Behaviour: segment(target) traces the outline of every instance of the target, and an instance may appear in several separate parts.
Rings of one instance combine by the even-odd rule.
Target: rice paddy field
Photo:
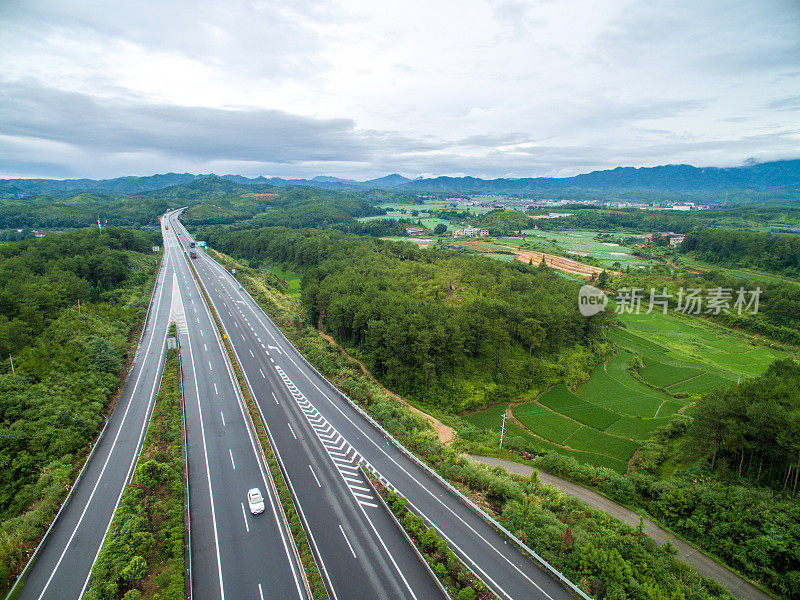
[[[549,244],[555,242],[555,244],[568,253],[578,256],[590,256],[600,261],[603,266],[610,267],[613,263],[618,262],[624,267],[629,266],[633,267],[646,265],[648,262],[630,254],[630,248],[609,242],[600,242],[594,239],[598,232],[594,230],[543,231],[535,230],[524,230],[525,238],[533,238],[536,242]]]
[[[552,450],[574,457],[580,461],[625,472],[629,461],[642,441],[647,439],[654,430],[679,415],[688,415],[699,395],[717,386],[735,384],[740,377],[751,377],[762,373],[773,360],[785,357],[788,353],[765,346],[752,338],[701,319],[669,314],[652,313],[636,315],[618,315],[626,327],[613,330],[610,336],[620,349],[614,358],[596,367],[588,381],[572,390],[561,384],[549,389],[532,401],[515,405],[512,410],[516,423],[508,421],[508,435],[520,437],[531,449]],[[478,427],[499,431],[502,415],[508,405],[502,404],[462,417]],[[637,365],[637,370],[631,370],[630,365]]]

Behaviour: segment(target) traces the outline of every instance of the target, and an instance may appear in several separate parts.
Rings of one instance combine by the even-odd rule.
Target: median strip
[[[280,500],[283,510],[281,514],[293,537],[293,547],[303,567],[304,582],[308,591],[314,600],[330,600],[310,547],[306,534],[296,510],[293,498],[277,462],[255,403],[247,386],[239,363],[217,313],[205,288],[193,264],[189,262],[190,268],[212,316],[215,325],[221,337],[247,409],[246,413],[258,438],[263,460],[267,465],[271,476],[269,479]]]

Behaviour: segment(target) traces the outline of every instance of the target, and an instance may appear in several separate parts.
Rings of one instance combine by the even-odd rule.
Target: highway
[[[199,250],[193,262],[230,339],[267,428],[277,455],[287,473],[332,587],[352,583],[352,571],[346,569],[347,547],[328,553],[327,545],[338,541],[336,522],[317,515],[321,507],[319,494],[313,495],[318,470],[325,470],[324,499],[331,504],[335,517],[345,518],[359,513],[371,516],[377,513],[362,501],[352,502],[341,485],[328,491],[335,479],[329,465],[334,464],[346,482],[354,481],[357,488],[347,485],[353,493],[361,487],[354,469],[345,466],[365,462],[372,466],[409,500],[409,506],[446,538],[459,556],[502,598],[517,600],[543,599],[565,600],[575,595],[539,565],[519,551],[459,495],[388,440],[381,431],[339,394],[333,385],[311,368],[250,296],[225,269]],[[376,542],[367,535],[354,536],[360,532],[343,530],[343,537],[353,536],[352,551],[354,559]],[[360,593],[340,593],[339,598],[410,597],[384,586],[385,595],[377,596]],[[181,231],[183,242],[191,238],[173,213],[169,221]],[[395,557],[400,546],[385,543],[383,529],[378,537]],[[337,505],[347,509],[344,513],[335,509]]]
[[[192,596],[195,600],[216,599],[307,599],[302,570],[292,546],[291,535],[282,519],[280,503],[268,481],[268,475],[253,433],[245,416],[243,399],[211,317],[173,230],[164,232],[165,246],[174,252],[174,287],[172,311],[177,327],[181,359],[187,438],[190,507]],[[248,489],[258,487],[265,499],[265,511],[255,516],[250,513],[246,495]]]
[[[170,303],[177,252],[164,252],[152,300],[137,353],[105,430],[73,491],[69,500],[64,506],[24,577],[24,584],[18,598],[22,600],[59,600],[79,598],[87,584],[91,568],[104,538],[125,485],[132,473],[158,388],[164,359],[165,344],[170,318]]]
[[[374,496],[359,470],[355,453],[314,410],[290,382],[266,377],[267,364],[254,373],[259,377],[253,389],[273,450],[281,463],[330,597],[334,600],[407,598],[425,600],[445,597],[386,510]],[[250,338],[241,336],[248,324],[243,320],[232,325],[227,333],[237,351],[255,357],[254,349],[241,343]],[[188,314],[189,329],[206,326],[203,321],[192,324],[195,312],[193,307]],[[221,320],[231,316],[228,305],[216,305]],[[223,545],[224,554],[235,551],[239,540],[232,539],[229,546]],[[172,229],[181,231],[184,242],[189,236],[171,216]],[[216,282],[208,281],[205,285],[209,293],[215,293]],[[194,265],[202,269],[201,261],[193,260]],[[264,352],[257,339],[253,339],[258,349]],[[201,362],[195,356],[193,364]]]

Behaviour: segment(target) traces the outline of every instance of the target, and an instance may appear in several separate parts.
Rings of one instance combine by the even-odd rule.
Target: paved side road
[[[668,540],[678,549],[678,556],[701,574],[722,584],[734,595],[745,600],[773,600],[770,596],[734,572],[680,539],[649,519],[644,518],[645,532],[658,543],[662,544]],[[639,514],[586,487],[538,469],[539,478],[542,483],[547,484],[560,491],[635,527],[639,525]],[[512,473],[528,477],[535,470],[531,466],[504,459],[464,454],[469,460],[493,467],[500,466]]]

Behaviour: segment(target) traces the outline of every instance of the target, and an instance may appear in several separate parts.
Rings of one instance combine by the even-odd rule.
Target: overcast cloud
[[[461,174],[487,177],[565,175],[622,165],[645,166],[673,163],[732,166],[752,157],[759,161],[800,157],[800,8],[797,0],[648,2],[617,0],[501,0],[255,1],[159,0],[118,3],[96,0],[5,0],[0,6],[0,177],[109,177],[179,171],[288,176],[332,175],[365,179],[397,171],[407,176]]]

